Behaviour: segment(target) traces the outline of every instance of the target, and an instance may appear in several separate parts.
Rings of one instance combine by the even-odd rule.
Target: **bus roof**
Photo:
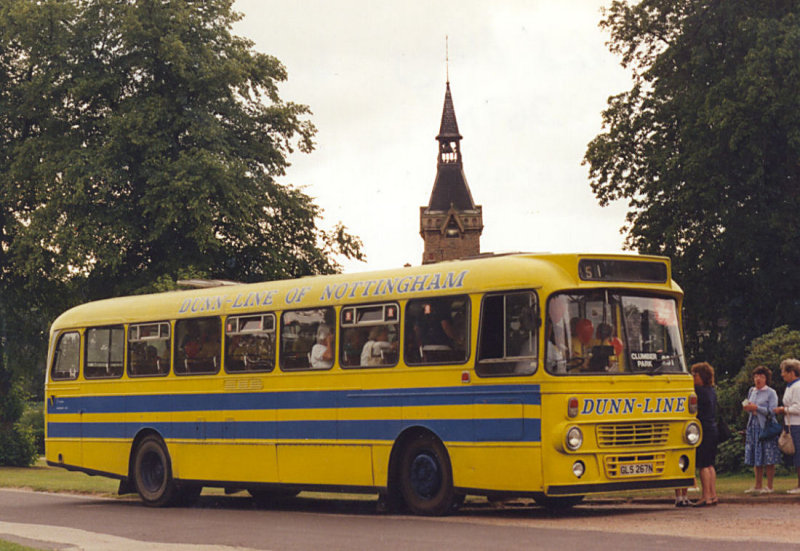
[[[489,290],[543,288],[549,293],[554,289],[621,285],[623,280],[589,280],[579,277],[578,268],[581,262],[655,263],[664,266],[665,280],[661,282],[625,281],[624,286],[658,289],[680,296],[681,290],[671,279],[669,258],[655,256],[595,254],[538,254],[514,253],[373,272],[304,277],[296,279],[235,285],[106,299],[77,306],[65,312],[54,321],[52,330],[90,325],[106,325],[202,316],[244,314],[266,311],[328,306],[335,304],[355,304],[415,298],[425,296],[483,292]]]

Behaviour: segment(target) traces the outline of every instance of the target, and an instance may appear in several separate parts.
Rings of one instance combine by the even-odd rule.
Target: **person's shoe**
[[[798,488],[793,488],[787,491],[788,494],[800,494],[800,487],[796,487]]]
[[[754,494],[761,493],[763,489],[759,488],[752,487],[744,491],[745,494]]]
[[[681,508],[690,507],[691,503],[687,500],[680,500],[675,502],[675,507]]]
[[[771,488],[762,488],[759,493],[764,494],[771,494],[775,491]]]

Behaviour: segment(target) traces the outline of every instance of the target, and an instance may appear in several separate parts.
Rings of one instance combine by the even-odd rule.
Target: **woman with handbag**
[[[787,493],[794,494],[800,494],[800,382],[800,360],[794,359],[786,359],[781,362],[781,374],[784,380],[787,384],[783,397],[783,406],[774,409],[775,413],[779,413],[784,415],[784,422],[789,426],[789,430],[794,444],[795,452],[793,458],[793,465],[797,468],[798,483],[797,487],[789,490]]]
[[[706,362],[693,364],[691,370],[695,385],[695,393],[697,397],[697,419],[701,423],[703,436],[700,444],[696,450],[696,465],[699,470],[702,489],[702,498],[692,505],[696,507],[712,506],[717,504],[715,460],[717,452],[718,439],[717,426],[717,400],[714,385],[714,368]]]
[[[744,493],[764,494],[773,493],[773,482],[775,471],[775,465],[781,460],[781,454],[777,445],[777,439],[781,430],[781,425],[777,423],[772,410],[777,407],[778,399],[776,391],[770,387],[771,371],[764,366],[757,366],[753,372],[754,386],[749,389],[747,397],[743,402],[743,410],[750,413],[746,430],[745,453],[745,464],[754,466],[755,485]],[[763,473],[766,472],[767,484],[766,488],[762,487]]]

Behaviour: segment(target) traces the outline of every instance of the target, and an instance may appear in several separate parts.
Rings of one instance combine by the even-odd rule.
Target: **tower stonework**
[[[474,256],[480,254],[480,238],[483,228],[482,207],[474,203],[463,169],[460,141],[462,137],[459,133],[452,100],[449,81],[447,83],[442,118],[439,133],[436,138],[439,144],[436,177],[428,205],[420,207],[420,233],[424,241],[423,264]]]

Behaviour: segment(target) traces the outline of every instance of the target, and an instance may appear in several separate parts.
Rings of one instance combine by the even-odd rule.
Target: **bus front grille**
[[[619,424],[603,424],[597,426],[597,440],[600,448],[617,447],[665,445],[668,439],[669,427],[667,423],[621,423]]]
[[[607,478],[623,478],[641,476],[658,476],[664,474],[666,455],[662,453],[655,454],[644,454],[612,456],[606,456],[604,460]]]

